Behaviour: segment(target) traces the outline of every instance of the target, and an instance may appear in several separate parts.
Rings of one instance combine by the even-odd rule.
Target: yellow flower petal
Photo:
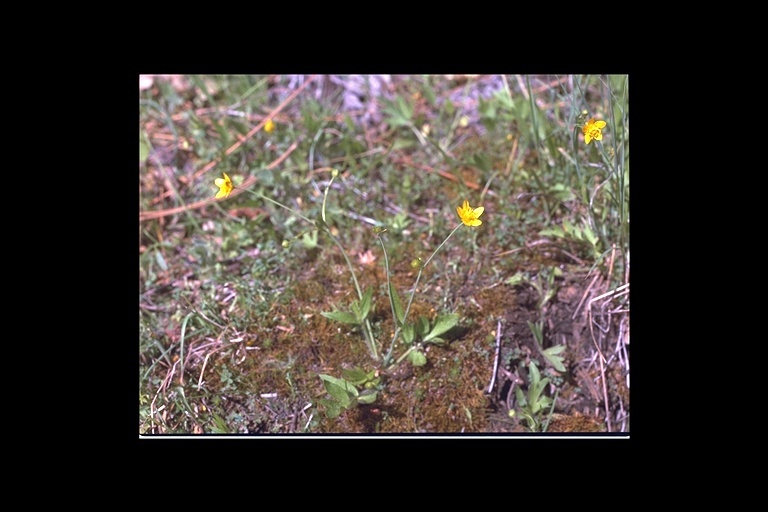
[[[457,208],[457,212],[461,220],[465,225],[475,227],[480,225],[483,223],[478,218],[484,211],[484,207],[480,207],[473,209],[470,207],[468,200],[465,200],[462,206]]]
[[[589,119],[582,128],[585,138],[585,143],[588,144],[593,140],[602,140],[602,135],[601,130],[606,126],[606,122],[602,120],[596,121],[594,117]]]
[[[230,178],[226,173],[222,173],[225,178],[218,178],[214,180],[215,185],[219,187],[220,190],[217,193],[215,197],[216,198],[228,197],[233,188],[232,182]]]

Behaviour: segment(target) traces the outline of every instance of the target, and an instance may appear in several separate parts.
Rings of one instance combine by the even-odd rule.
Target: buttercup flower
[[[596,122],[594,118],[590,118],[587,122],[582,129],[585,136],[585,143],[588,144],[590,143],[592,139],[598,140],[602,140],[602,134],[601,130],[606,126],[606,122],[601,120],[597,121]]]
[[[263,128],[266,133],[271,133],[274,129],[275,125],[271,118],[265,124]]]
[[[229,176],[225,173],[223,173],[224,178],[219,178],[215,179],[215,185],[219,187],[220,190],[217,192],[215,198],[225,198],[229,195],[233,188],[232,182]]]
[[[465,225],[474,227],[479,226],[483,223],[478,219],[484,211],[484,207],[480,207],[473,209],[470,206],[468,200],[464,200],[463,206],[457,208],[457,212],[461,220]]]

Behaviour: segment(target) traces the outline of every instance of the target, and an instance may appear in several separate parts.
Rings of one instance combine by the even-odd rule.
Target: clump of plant
[[[372,309],[374,289],[362,290],[349,257],[343,246],[328,224],[326,213],[327,196],[333,182],[338,176],[338,169],[333,169],[324,193],[320,219],[311,219],[273,199],[249,190],[253,194],[293,213],[308,223],[315,230],[328,236],[337,247],[345,260],[357,297],[344,308],[320,313],[328,319],[357,327],[361,333],[372,360],[383,370],[388,370],[406,360],[414,366],[423,366],[427,361],[424,348],[429,344],[441,345],[447,342],[442,336],[458,324],[460,316],[452,313],[440,314],[432,321],[422,315],[411,321],[409,315],[423,271],[449,239],[463,226],[474,228],[483,224],[480,218],[484,211],[482,205],[473,209],[467,199],[456,209],[460,221],[427,259],[415,258],[410,265],[418,271],[405,307],[391,279],[388,254],[384,240],[386,229],[375,227],[374,232],[380,243],[384,256],[387,281],[387,295],[396,327],[387,349],[374,336],[369,317]],[[342,370],[340,377],[324,374],[318,374],[329,396],[318,401],[328,418],[334,418],[360,404],[372,404],[384,385],[377,369],[369,370],[355,368]],[[219,190],[215,198],[227,198],[234,187],[230,177],[225,173],[214,181]],[[289,248],[293,240],[284,240],[283,247]]]
[[[538,368],[535,362],[531,361],[528,366],[529,381],[527,395],[519,386],[515,389],[517,404],[517,408],[521,416],[525,421],[529,430],[534,432],[545,431],[554,408],[555,399],[550,398],[543,393],[550,382],[549,378],[542,378]],[[547,419],[545,423],[542,422],[545,414]]]
[[[538,275],[531,277],[526,273],[519,272],[509,278],[505,282],[512,285],[528,284],[537,292],[538,296],[536,307],[539,317],[534,321],[527,320],[527,324],[536,341],[538,350],[558,372],[565,372],[564,357],[560,355],[566,349],[565,345],[554,345],[545,349],[543,328],[547,303],[557,294],[557,286],[554,279],[562,275],[562,271],[556,267],[541,270]]]

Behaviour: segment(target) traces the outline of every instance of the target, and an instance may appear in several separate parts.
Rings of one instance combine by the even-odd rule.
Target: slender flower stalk
[[[465,201],[463,207],[456,208],[462,223],[458,224],[436,249],[424,263],[419,265],[419,270],[404,313],[402,325],[404,325],[408,316],[418,284],[424,269],[457,230],[463,225],[474,227],[479,226],[482,222],[477,219],[484,212],[484,207],[480,207],[473,210],[469,206],[468,201]],[[388,351],[383,360],[383,366],[386,368],[391,360],[395,344],[402,330],[402,326],[398,324],[397,319],[395,316],[396,329]],[[395,364],[399,364],[415,346],[415,345],[399,357]]]
[[[332,234],[325,220],[325,214],[327,194],[330,187],[333,181],[339,172],[334,168],[331,179],[325,191],[322,207],[322,222],[317,222],[305,216],[291,208],[275,200],[260,193],[250,190],[246,190],[252,194],[291,212],[327,234],[339,249],[346,262],[352,276],[352,279],[359,299],[362,300],[363,294],[358,281],[351,262],[343,247],[336,237]],[[374,360],[378,360],[378,355],[373,336],[370,321],[366,318],[363,326],[363,330],[369,350]],[[216,179],[215,184],[220,187],[220,190],[215,197],[227,197],[234,187],[228,175],[224,172],[224,179]]]
[[[326,225],[323,229],[339,249],[346,262],[351,274],[359,299],[362,300],[363,295],[350,260],[343,247],[335,236],[330,231]],[[375,341],[373,337],[372,330],[369,319],[367,317],[364,322],[363,331],[371,354],[374,360],[378,360],[378,354],[376,350]]]
[[[225,173],[223,173],[224,178],[217,178],[213,183],[220,188],[215,197],[217,198],[228,197],[232,190],[235,188],[229,176]],[[289,207],[277,201],[258,192],[246,189],[246,191],[258,197],[289,211],[295,215],[312,224],[316,223],[312,220]]]
[[[394,301],[391,296],[391,285],[389,265],[388,259],[388,255],[385,247],[383,241],[381,234],[386,231],[386,229],[374,228],[374,231],[377,236],[383,251],[385,263],[385,270],[386,272],[388,292],[390,293],[390,303],[392,312],[392,316],[397,324],[397,317],[395,308]]]
[[[405,310],[403,316],[402,322],[398,322],[397,316],[394,304],[390,298],[394,320],[397,326],[388,351],[383,360],[383,367],[388,367],[391,360],[394,347],[409,314],[418,285],[424,269],[459,228],[463,225],[475,228],[483,223],[478,219],[484,212],[484,207],[471,208],[469,201],[465,200],[462,206],[457,208],[457,213],[461,221],[448,235],[435,250],[426,261],[422,263],[420,258],[414,261],[413,265],[420,267]],[[363,294],[350,259],[338,239],[334,236],[326,222],[326,213],[327,195],[333,181],[338,175],[338,171],[334,169],[330,180],[324,192],[321,214],[321,220],[315,221],[303,215],[289,207],[275,200],[260,193],[248,190],[248,192],[296,215],[327,234],[338,248],[344,258],[351,275],[359,300],[363,300]],[[365,318],[362,328],[370,353],[374,360],[378,360],[376,345],[369,319]],[[223,173],[224,178],[217,178],[214,183],[221,189],[216,193],[216,198],[228,197],[234,187],[230,178],[227,174]],[[378,230],[376,233],[384,252],[388,287],[391,287],[388,256],[381,235],[385,230]],[[395,364],[399,364],[415,347],[415,345],[398,358]]]
[[[454,233],[463,225],[459,223],[456,227],[436,249],[423,265],[420,265],[419,270],[406,307],[403,318],[403,323],[404,325],[408,316],[419,281],[425,267]],[[386,367],[390,359],[396,341],[403,327],[397,326],[390,348],[385,359],[385,367]],[[398,359],[395,364],[399,364],[415,346],[415,344]]]

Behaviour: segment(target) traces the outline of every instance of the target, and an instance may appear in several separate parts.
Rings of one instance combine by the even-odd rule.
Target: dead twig
[[[211,355],[212,355],[226,347],[226,345],[222,345],[217,348],[213,350],[208,352],[205,357],[198,380],[197,389],[200,390],[203,383],[203,377],[207,363]],[[216,341],[220,342],[220,339]]]
[[[167,373],[163,382],[156,392],[150,405],[150,417],[152,420],[152,433],[155,434],[155,415],[162,411],[165,407],[164,405],[158,409],[155,409],[155,405],[158,395],[166,389],[174,374],[178,361],[176,361],[172,366],[171,370]]]
[[[274,117],[281,111],[292,101],[311,83],[318,77],[314,75],[307,78],[305,82],[288,96],[282,103],[266,116],[253,128],[225,151],[225,155],[228,156],[237,150],[248,140],[261,130],[266,123]],[[151,212],[141,212],[139,218],[140,221],[166,216],[192,209],[196,209],[214,202],[216,198],[210,198],[205,200],[196,202],[173,209]],[[198,178],[209,171],[221,162],[221,159],[214,159],[193,175],[193,180]],[[267,167],[271,168],[284,160],[297,146],[297,141],[276,160]],[[155,200],[161,200],[170,196],[172,193],[171,187],[165,187],[169,189]],[[250,177],[240,186],[246,188],[255,181],[255,177]],[[237,188],[229,195],[237,195]]]
[[[629,285],[628,283],[608,292],[603,294],[590,300],[588,308],[589,325],[591,336],[599,355],[600,368],[603,387],[604,406],[606,413],[606,421],[609,432],[612,430],[608,400],[607,384],[605,374],[605,365],[607,361],[601,350],[595,335],[593,327],[594,321],[592,317],[592,312],[593,304],[597,301],[606,298],[610,298],[607,300],[612,300],[617,297],[629,293]]]
[[[434,169],[431,167],[413,162],[409,157],[403,157],[395,160],[395,163],[401,163],[405,165],[437,174],[442,177],[457,183],[461,183],[474,190],[480,190],[481,188],[479,184],[465,180],[461,180],[456,176],[450,173],[443,171]],[[487,194],[491,196],[498,196],[495,192],[488,189]]]
[[[597,273],[587,288],[584,293],[577,307],[572,316],[572,320],[575,319],[579,310],[583,304],[590,291],[597,280],[601,276]]]
[[[491,394],[495,382],[498,370],[500,355],[500,338],[501,332],[500,330],[501,326],[501,322],[500,320],[497,321],[496,344],[495,358],[492,375],[490,383],[488,388],[487,393]]]
[[[155,219],[183,212],[189,210],[194,210],[218,201],[214,196],[206,199],[178,207],[157,211],[148,211],[140,212],[139,217],[139,222],[154,219]],[[242,184],[232,190],[230,197],[236,196],[242,193],[257,181],[255,176],[250,176],[244,180]],[[269,169],[273,169],[281,163],[298,147],[298,143],[294,142],[286,151],[266,167]]]
[[[245,142],[252,137],[270,120],[290,103],[310,84],[318,77],[314,75],[307,78],[305,82],[291,94],[269,114],[240,140],[225,151],[226,157],[235,151]],[[193,180],[209,171],[221,161],[220,159],[215,159],[193,175]]]

